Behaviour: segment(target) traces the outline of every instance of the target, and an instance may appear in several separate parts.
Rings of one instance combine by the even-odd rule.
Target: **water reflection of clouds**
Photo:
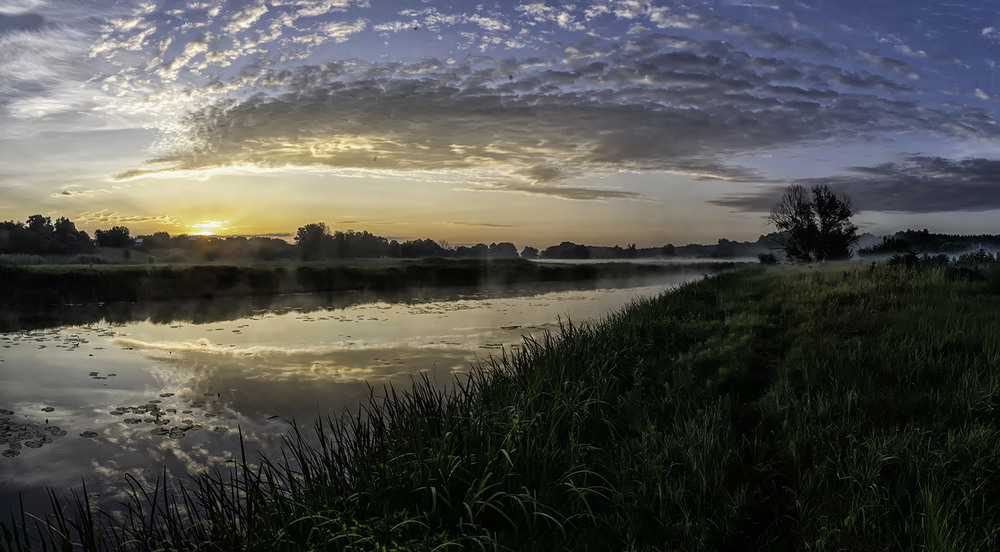
[[[455,373],[465,371],[480,360],[475,352],[457,346],[383,347],[361,347],[350,349],[327,347],[300,349],[256,346],[243,348],[213,345],[202,342],[142,342],[131,339],[118,339],[119,345],[131,347],[161,365],[150,370],[165,388],[175,389],[179,397],[211,395],[210,400],[216,401],[220,414],[227,412],[258,422],[271,418],[307,420],[319,415],[338,415],[367,400],[370,394],[370,386],[377,389],[384,385],[408,386],[412,377],[422,372],[441,385],[451,384]]]
[[[96,492],[101,503],[110,504],[127,500],[130,486],[138,485],[139,489],[152,492],[164,476],[175,482],[186,477],[233,464],[234,452],[240,448],[240,433],[234,430],[223,433],[216,432],[207,426],[195,432],[190,432],[180,439],[150,434],[150,424],[127,425],[121,424],[106,430],[99,440],[102,448],[86,469],[96,484],[89,487]],[[239,418],[232,426],[241,428],[243,444],[253,462],[258,452],[276,449],[281,443],[280,436],[286,428],[285,424],[269,423],[260,426]]]

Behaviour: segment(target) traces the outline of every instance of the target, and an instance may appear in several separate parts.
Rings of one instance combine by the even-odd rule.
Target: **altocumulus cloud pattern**
[[[291,167],[324,171],[375,171],[393,174],[451,173],[464,176],[469,190],[545,195],[578,200],[643,199],[642,191],[580,184],[583,177],[624,172],[661,171],[691,178],[763,185],[713,201],[734,210],[765,211],[785,183],[821,181],[853,195],[860,209],[911,212],[1000,208],[1000,195],[992,192],[998,164],[977,147],[997,140],[995,63],[991,54],[1000,37],[987,8],[975,3],[912,2],[902,11],[897,3],[875,0],[846,9],[846,2],[654,2],[635,0],[559,3],[503,1],[478,5],[435,1],[407,4],[346,0],[290,0],[207,2],[81,0],[73,3],[21,0],[5,4],[0,12],[0,98],[4,118],[74,125],[84,113],[101,113],[106,127],[155,129],[146,160],[123,167],[113,176],[118,181],[220,170],[268,171]],[[837,148],[841,144],[868,145],[884,154],[879,162],[861,166],[847,158],[829,162],[826,175],[794,176],[749,160],[796,151]],[[71,190],[57,195],[81,195],[88,190]]]

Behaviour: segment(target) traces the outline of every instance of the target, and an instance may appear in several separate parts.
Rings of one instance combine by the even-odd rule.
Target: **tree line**
[[[147,253],[171,249],[189,251],[208,261],[222,258],[249,258],[259,260],[297,259],[306,260],[322,260],[360,258],[420,258],[425,257],[470,258],[583,259],[647,258],[688,254],[707,254],[704,248],[713,246],[685,246],[677,249],[671,244],[662,247],[638,248],[633,244],[612,247],[588,246],[567,241],[541,250],[530,246],[519,249],[512,242],[451,246],[429,239],[399,241],[372,234],[368,231],[340,230],[332,231],[324,222],[310,223],[298,228],[292,244],[280,239],[268,237],[170,235],[164,231],[134,236],[128,227],[119,225],[95,231],[93,237],[76,227],[68,218],[61,217],[53,224],[49,216],[33,215],[24,222],[7,221],[0,223],[0,254],[55,255],[97,254],[102,247]],[[720,240],[720,244],[737,244],[726,240]],[[728,247],[723,250],[732,253],[732,248]],[[698,248],[687,251],[683,247]]]
[[[59,217],[54,224],[51,218],[36,214],[29,217],[25,223],[10,221],[0,222],[0,253],[46,255],[70,255],[94,252],[95,244],[87,232],[77,229],[74,223],[65,217]]]
[[[323,222],[310,223],[298,228],[292,244],[278,238],[264,237],[171,235],[164,231],[135,237],[125,225],[96,230],[93,238],[62,216],[52,224],[51,218],[36,214],[29,217],[25,223],[9,221],[0,223],[0,254],[67,255],[94,253],[99,247],[126,249],[126,258],[131,250],[150,251],[166,249],[192,250],[206,260],[230,257],[270,260],[298,258],[304,261],[358,258],[411,258],[434,257],[468,258],[590,259],[656,258],[677,256],[730,258],[759,256],[772,262],[778,259],[768,250],[780,250],[788,261],[809,262],[850,258],[853,254],[851,246],[858,242],[857,227],[849,221],[854,211],[849,197],[836,195],[825,185],[815,186],[810,190],[795,184],[789,187],[767,217],[777,232],[762,236],[755,242],[736,242],[722,238],[716,244],[638,248],[635,243],[622,247],[588,246],[567,241],[541,250],[528,246],[519,250],[510,242],[451,247],[429,239],[398,241],[362,231],[333,231]],[[926,230],[919,234],[911,231],[886,239],[874,249],[883,252],[910,244],[935,242]]]

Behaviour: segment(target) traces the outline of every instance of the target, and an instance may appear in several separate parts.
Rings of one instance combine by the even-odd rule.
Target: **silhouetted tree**
[[[383,237],[374,235],[366,231],[356,232],[351,229],[346,232],[337,231],[333,233],[334,255],[340,258],[377,258],[389,255],[389,242]]]
[[[250,253],[253,258],[258,260],[269,261],[277,259],[288,255],[293,247],[283,240],[269,237],[254,237],[249,240],[249,245],[251,249]]]
[[[139,236],[137,237],[142,239],[143,246],[148,249],[153,249],[168,248],[173,246],[171,237],[168,232],[160,231],[152,234]]]
[[[77,230],[74,223],[65,217],[60,217],[53,226],[51,218],[36,214],[29,217],[25,223],[9,221],[0,222],[0,253],[33,254],[37,255],[72,254],[93,251],[93,245],[88,234]]]
[[[51,236],[54,232],[50,217],[44,217],[39,214],[30,216],[27,220],[27,226],[30,231],[47,238]]]
[[[665,257],[672,257],[676,255],[675,245],[671,244],[666,244],[668,245],[663,246],[661,250],[661,254]]]
[[[78,230],[73,222],[64,217],[59,217],[53,227],[53,237],[61,253],[66,254],[75,254],[89,252],[93,251],[94,247],[89,236],[86,232]]]
[[[134,245],[134,241],[130,236],[130,232],[128,228],[124,226],[115,226],[108,230],[96,230],[95,235],[98,245],[102,247],[125,248]]]
[[[518,258],[518,253],[516,247],[512,242],[501,242],[499,243],[491,243],[489,247],[489,256],[495,258]]]
[[[327,255],[332,245],[332,237],[325,223],[311,223],[299,228],[294,239],[296,244],[299,248],[301,260],[315,260],[323,257]]]
[[[400,256],[407,258],[414,258],[436,256],[442,256],[447,253],[442,247],[433,240],[429,239],[411,240],[400,244]]]
[[[479,243],[473,246],[458,246],[455,250],[455,256],[461,258],[485,258],[489,256],[490,250],[489,246],[482,243]]]
[[[588,247],[581,244],[579,245],[572,242],[565,241],[556,246],[551,246],[542,251],[540,257],[548,259],[585,259],[590,258],[590,252]]]
[[[779,232],[775,240],[788,259],[799,262],[821,261],[847,258],[851,256],[851,246],[857,242],[857,226],[849,222],[854,213],[850,199],[845,196],[838,196],[825,185],[812,186],[811,193],[799,185],[793,185],[786,189],[779,203],[775,205],[768,219]]]
[[[527,246],[522,249],[520,255],[522,258],[532,260],[537,259],[539,255],[538,249],[534,247]]]

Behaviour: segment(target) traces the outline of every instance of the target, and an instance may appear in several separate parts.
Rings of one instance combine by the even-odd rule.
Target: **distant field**
[[[636,263],[601,263],[595,264],[539,263],[518,259],[501,259],[495,260],[426,258],[417,260],[353,260],[330,262],[277,261],[240,264],[189,264],[167,265],[113,264],[78,265],[50,264],[26,265],[0,265],[0,305],[49,305],[117,301],[145,301],[357,290],[394,290],[412,287],[471,285],[513,285],[521,283],[611,279],[618,280],[695,270],[712,273],[729,268],[736,263],[712,263],[685,265],[647,265]]]

